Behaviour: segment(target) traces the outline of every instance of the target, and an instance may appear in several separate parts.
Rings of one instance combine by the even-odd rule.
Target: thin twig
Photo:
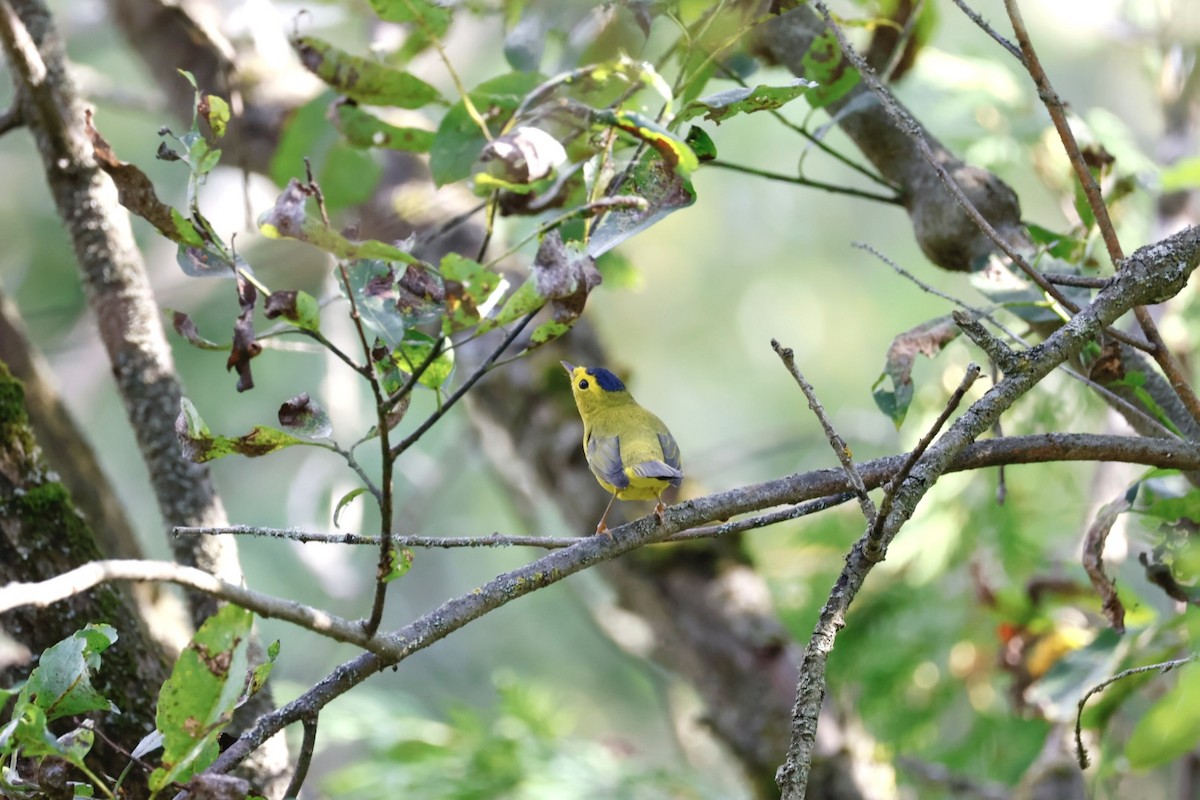
[[[903,201],[898,194],[885,195],[841,185],[837,185],[798,176],[792,176],[719,160],[708,161],[705,166],[714,167],[756,176],[775,181],[785,182],[820,189],[831,193],[848,195],[893,205],[903,205]]]
[[[1087,199],[1113,265],[1119,268],[1124,260],[1124,253],[1098,183],[1085,161],[1066,116],[1064,103],[1054,89],[1041,64],[1023,21],[1017,0],[1005,0],[1005,4],[1023,55],[1025,65],[1051,118],[1081,187]],[[1149,352],[1158,364],[1185,408],[1196,424],[1200,425],[1200,398],[1191,385],[1188,374],[1166,345],[1149,311],[1140,305],[1133,309],[1134,315],[1151,348]]]
[[[907,279],[923,291],[946,300],[965,310],[973,317],[985,319],[1011,339],[1028,349],[1032,346],[1025,339],[1002,324],[988,311],[970,305],[958,298],[943,292],[927,284],[869,245],[856,242],[853,246],[871,253],[888,265],[901,276]],[[1058,368],[1067,375],[1083,384],[1101,396],[1114,408],[1119,410],[1129,419],[1136,417],[1149,427],[1155,429],[1160,437],[1180,438],[1178,433],[1169,429],[1156,418],[1106,387],[1096,382],[1065,364]]]
[[[876,562],[882,560],[885,554],[885,548],[882,541],[883,522],[891,512],[896,492],[900,486],[909,476],[913,468],[935,438],[951,415],[958,407],[966,393],[980,375],[981,369],[977,364],[970,363],[964,376],[936,420],[907,457],[901,468],[884,488],[885,492],[865,545],[864,552],[868,559]]]
[[[1024,63],[1024,59],[1019,48],[1008,40],[992,27],[976,12],[972,9],[962,0],[954,0],[955,4],[962,10],[964,14],[1019,61]]]
[[[1194,662],[1199,656],[1194,654],[1185,658],[1131,668],[1125,670],[1090,688],[1080,699],[1077,704],[1077,712],[1075,724],[1075,740],[1077,761],[1081,769],[1087,769],[1090,765],[1090,760],[1082,741],[1082,715],[1086,704],[1090,697],[1106,688],[1110,685],[1126,678],[1139,674],[1156,671],[1164,674],[1176,668]]]
[[[1035,284],[1070,313],[1077,314],[1081,309],[1055,286],[1046,280],[1012,244],[1006,240],[982,214],[932,150],[920,125],[894,99],[863,59],[851,45],[842,29],[835,21],[823,0],[815,0],[814,5],[838,40],[844,55],[858,71],[863,80],[876,96],[885,111],[897,125],[914,143],[923,157],[964,212],[995,245]],[[1106,327],[1105,333],[1118,341],[1145,352],[1153,352],[1151,344],[1133,338],[1119,331]]]
[[[1111,277],[1103,278],[1057,273],[1042,273],[1045,278],[1053,284],[1074,287],[1102,289],[1108,286],[1111,281]]]
[[[540,309],[536,309],[528,314],[515,324],[501,343],[460,387],[410,435],[390,450],[390,458],[394,459],[414,444],[472,388],[476,382],[486,374],[493,363],[516,339]]]
[[[805,516],[839,505],[853,498],[853,493],[843,492],[791,505],[786,508],[749,518],[708,526],[691,528],[663,539],[662,543],[678,542],[721,537],[734,533],[760,528]],[[587,537],[510,536],[494,533],[488,536],[466,537],[439,537],[395,535],[391,536],[394,546],[412,548],[485,548],[523,546],[547,549],[559,549],[574,546]],[[368,546],[379,546],[379,537],[348,533],[330,533],[238,525],[236,526],[178,527],[173,530],[174,536],[223,535],[238,535],[282,539],[304,543],[319,543]]]
[[[771,339],[771,345],[800,387],[808,401],[809,407],[817,417],[825,433],[826,437],[843,467],[857,496],[868,525],[873,525],[877,517],[876,509],[866,489],[861,475],[855,466],[849,448],[833,427],[813,389],[796,366],[793,351],[789,348],[783,348],[777,340]]]
[[[302,724],[304,733],[300,751],[297,758],[296,767],[291,780],[283,796],[287,798],[298,797],[301,789],[306,779],[309,767],[314,753],[318,726],[319,714],[315,713],[303,717]]]

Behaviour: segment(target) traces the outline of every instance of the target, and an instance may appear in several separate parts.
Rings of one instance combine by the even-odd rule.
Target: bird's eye
[[[578,384],[579,390],[587,390],[589,386],[589,382],[585,379],[581,379]]]

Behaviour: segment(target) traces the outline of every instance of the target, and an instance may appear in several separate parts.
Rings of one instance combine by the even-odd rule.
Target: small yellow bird
[[[584,424],[583,444],[589,467],[601,485],[613,495],[596,529],[597,533],[607,533],[606,518],[614,500],[658,500],[655,513],[661,525],[665,508],[660,496],[669,486],[679,487],[683,477],[678,445],[663,422],[636,402],[619,379],[608,369],[576,366],[563,360],[562,364],[570,377],[573,395]]]

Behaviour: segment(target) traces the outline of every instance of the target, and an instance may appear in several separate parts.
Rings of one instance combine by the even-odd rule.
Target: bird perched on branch
[[[573,395],[584,424],[583,444],[589,467],[601,485],[613,495],[596,529],[597,533],[608,533],[606,518],[614,500],[658,500],[655,513],[661,525],[665,508],[660,496],[669,487],[679,487],[683,477],[678,445],[662,421],[635,401],[619,378],[605,368],[575,366],[563,360],[562,364],[570,377]]]

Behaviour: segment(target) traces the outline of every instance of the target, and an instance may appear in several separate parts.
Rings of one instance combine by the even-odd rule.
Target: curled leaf
[[[167,309],[167,313],[171,314],[173,327],[177,333],[192,345],[201,349],[214,350],[229,350],[230,346],[216,343],[201,336],[195,323],[186,313]]]
[[[1105,544],[1113,526],[1120,515],[1131,508],[1136,490],[1136,483],[1134,491],[1125,493],[1119,498],[1105,505],[1098,511],[1095,519],[1086,533],[1083,545],[1082,563],[1091,581],[1102,601],[1102,611],[1113,629],[1118,633],[1124,633],[1125,627],[1124,623],[1125,609],[1117,594],[1115,581],[1106,574],[1103,559]]]
[[[283,431],[263,426],[256,426],[248,433],[237,438],[214,435],[204,422],[193,404],[186,398],[181,398],[181,411],[175,422],[176,435],[180,443],[183,457],[195,463],[200,463],[235,454],[253,457],[265,455],[286,447],[307,443]]]
[[[961,332],[951,316],[942,316],[926,322],[896,337],[887,351],[884,370],[873,387],[873,396],[878,407],[892,419],[897,428],[903,423],[913,396],[913,383],[911,375],[916,356],[921,353],[932,359]],[[890,391],[880,387],[886,379],[890,379],[893,387]]]
[[[257,298],[257,289],[239,272],[237,276],[238,295],[241,312],[234,324],[232,349],[227,360],[227,371],[236,368],[239,378],[236,388],[238,392],[244,392],[254,387],[250,361],[262,352],[262,346],[256,339],[253,320],[253,313]]]
[[[327,439],[332,435],[333,429],[328,413],[305,392],[281,404],[278,413],[278,420],[285,429],[310,439]]]
[[[377,61],[352,55],[316,37],[301,36],[293,38],[292,43],[303,65],[335,90],[361,103],[410,109],[417,109],[434,102],[442,102],[441,94],[435,87],[407,72],[395,69]]]
[[[320,326],[319,305],[317,300],[308,293],[298,290],[283,290],[270,293],[264,303],[264,315],[269,319],[282,317],[303,330],[318,331]]]
[[[506,134],[487,143],[482,150],[479,159],[488,175],[509,183],[528,184],[551,176],[557,168],[567,162],[567,154],[564,148],[553,136],[541,129],[529,126],[519,126]]]

